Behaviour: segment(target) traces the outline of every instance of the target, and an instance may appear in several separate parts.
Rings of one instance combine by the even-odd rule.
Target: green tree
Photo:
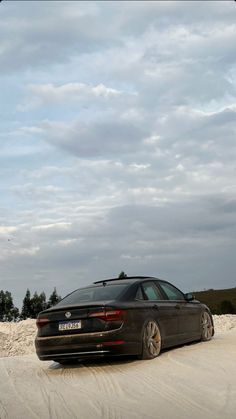
[[[23,300],[23,303],[21,313],[21,319],[25,319],[33,317],[32,316],[31,298],[31,295],[29,289],[27,289],[26,294]]]
[[[5,293],[2,289],[0,292],[0,321],[3,321],[4,320],[5,310]]]
[[[20,315],[19,310],[18,308],[14,306],[10,313],[11,319],[11,320],[16,321],[20,319]]]
[[[38,295],[38,294],[36,291],[33,296],[30,301],[31,301],[31,316],[32,318],[36,318],[39,313],[40,312],[47,308],[46,300],[46,296],[44,292]]]
[[[127,278],[127,274],[123,271],[121,271],[118,277],[119,279],[123,279]]]
[[[12,296],[10,292],[1,290],[0,293],[0,321],[10,321],[17,320],[17,319],[19,316],[19,310],[14,306]]]
[[[6,321],[10,321],[13,320],[13,312],[14,306],[12,296],[10,292],[9,291],[5,291],[5,314],[4,318]]]
[[[57,304],[61,299],[61,298],[58,294],[56,289],[54,286],[54,289],[52,293],[49,298],[47,305],[48,308],[53,306]]]

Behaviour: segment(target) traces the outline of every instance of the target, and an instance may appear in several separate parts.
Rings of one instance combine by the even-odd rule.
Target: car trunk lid
[[[119,310],[112,308],[112,303],[110,302],[103,303],[99,302],[96,302],[88,304],[83,303],[78,306],[71,306],[52,308],[40,313],[37,320],[38,332],[38,336],[53,336],[73,334],[78,334],[102,332],[108,330],[119,328],[123,321]]]

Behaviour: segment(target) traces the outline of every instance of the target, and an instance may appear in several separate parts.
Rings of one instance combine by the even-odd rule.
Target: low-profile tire
[[[212,339],[214,332],[214,330],[211,317],[209,313],[206,311],[204,311],[201,316],[201,340],[204,341],[208,341]]]
[[[151,319],[147,322],[146,322],[143,328],[142,339],[142,353],[140,358],[143,359],[153,359],[157,357],[160,353],[161,349],[161,333],[158,325],[156,321]]]

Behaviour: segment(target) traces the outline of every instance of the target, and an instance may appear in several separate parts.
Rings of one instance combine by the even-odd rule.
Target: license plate
[[[58,326],[59,331],[73,330],[80,329],[81,329],[81,320],[77,321],[72,321],[60,322],[59,324],[59,328]]]

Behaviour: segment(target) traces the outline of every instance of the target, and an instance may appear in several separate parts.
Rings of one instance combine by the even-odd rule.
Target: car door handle
[[[176,304],[175,307],[176,309],[180,309],[182,307],[178,304]]]
[[[157,309],[159,309],[157,304],[155,304],[153,305],[153,309],[159,310]]]

